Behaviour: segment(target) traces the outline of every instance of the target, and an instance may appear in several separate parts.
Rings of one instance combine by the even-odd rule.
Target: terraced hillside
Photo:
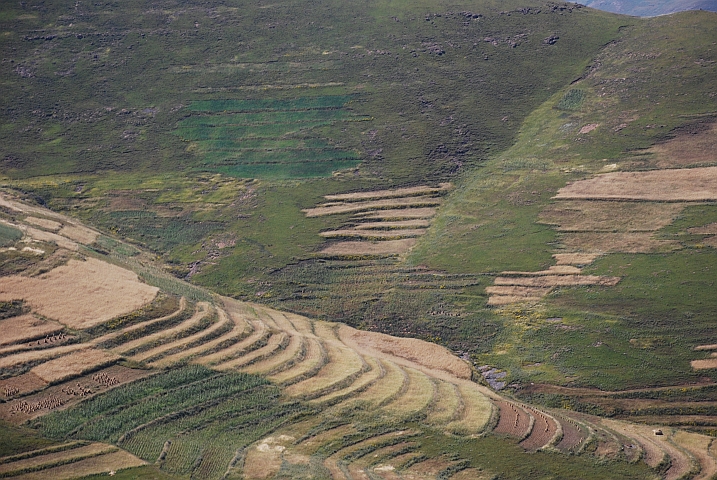
[[[696,473],[707,479],[717,468],[708,437],[667,428],[658,436],[647,427],[533,406],[500,395],[473,380],[476,374],[469,364],[434,343],[359,330],[224,297],[195,301],[158,290],[134,311],[117,303],[113,318],[103,318],[103,286],[87,292],[88,315],[100,320],[90,323],[63,316],[60,308],[41,315],[37,309],[51,307],[13,289],[5,292],[3,331],[0,419],[7,424],[29,426],[56,443],[1,458],[0,475],[13,478],[61,478],[140,466],[195,478],[301,478],[310,474],[318,478],[479,478],[503,472],[500,456],[487,463],[469,455],[472,447],[520,449],[516,452],[556,451],[538,461],[539,468],[559,472],[568,464],[551,460],[554,455],[573,454],[588,475],[634,478],[662,474],[670,480]],[[73,251],[49,243],[27,230],[3,254],[26,262],[13,277],[48,283],[63,282],[70,288],[81,282],[73,272],[90,263],[94,268],[123,270],[107,279],[110,286],[140,281],[128,270],[105,262],[108,257],[78,243]],[[4,197],[8,227],[21,229],[44,218],[65,226],[66,217]],[[467,449],[450,452],[439,448],[441,440],[464,443]],[[600,464],[605,458],[615,462],[615,470]],[[52,258],[55,262],[46,273],[38,273]],[[642,458],[652,470],[639,466]]]

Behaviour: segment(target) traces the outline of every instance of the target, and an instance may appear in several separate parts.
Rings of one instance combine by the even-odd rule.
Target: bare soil
[[[571,419],[560,418],[563,433],[563,437],[559,443],[555,446],[560,450],[566,452],[570,451],[576,448],[587,438],[587,434],[578,423]]]
[[[500,410],[499,422],[493,431],[496,433],[521,438],[526,435],[530,426],[530,416],[525,410],[518,406],[508,402],[502,401],[497,401],[496,404]]]
[[[536,450],[548,445],[555,435],[557,431],[557,425],[554,420],[538,410],[532,409],[528,409],[535,419],[535,423],[530,435],[519,444],[527,450]]]
[[[679,136],[667,142],[656,145],[647,151],[653,154],[655,158],[654,164],[659,168],[682,167],[686,166],[713,163],[717,162],[717,128],[717,124],[713,124],[705,128],[701,128],[699,132],[690,132]]]

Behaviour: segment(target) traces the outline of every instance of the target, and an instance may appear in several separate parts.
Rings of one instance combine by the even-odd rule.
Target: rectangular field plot
[[[0,346],[8,345],[34,340],[61,332],[64,327],[59,323],[38,318],[30,314],[0,320]]]
[[[189,109],[195,111],[224,112],[280,111],[285,111],[306,110],[340,108],[353,99],[353,95],[333,95],[330,96],[301,97],[287,100],[269,99],[243,100],[217,100],[195,101],[190,104]]]
[[[210,100],[192,102],[188,108],[195,112],[202,112],[181,121],[174,133],[186,141],[192,142],[203,163],[202,170],[222,173],[233,177],[278,179],[289,178],[308,178],[329,176],[335,171],[355,167],[361,161],[355,152],[334,146],[315,132],[317,128],[341,122],[351,122],[372,120],[369,116],[355,114],[344,107],[353,99],[354,95],[334,95],[328,96],[301,97],[292,99]]]

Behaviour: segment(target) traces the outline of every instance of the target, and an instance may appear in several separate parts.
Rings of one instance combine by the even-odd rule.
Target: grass
[[[0,224],[0,246],[5,247],[10,246],[20,239],[23,235],[21,231],[13,227],[4,224]]]

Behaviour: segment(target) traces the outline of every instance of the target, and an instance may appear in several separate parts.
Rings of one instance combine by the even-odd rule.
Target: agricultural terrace
[[[217,172],[236,177],[277,179],[317,177],[329,176],[335,171],[355,167],[361,160],[356,153],[336,146],[319,134],[321,127],[349,122],[370,121],[370,117],[356,114],[350,110],[350,104],[355,100],[353,95],[326,95],[310,97],[306,96],[287,100],[268,99],[260,100],[204,100],[191,102],[188,108],[192,115],[181,121],[174,133],[190,144],[201,158],[201,170]]]
[[[443,183],[435,187],[425,185],[373,191],[328,195],[323,198],[329,201],[312,208],[303,210],[307,218],[351,214],[350,222],[337,229],[324,231],[319,234],[324,238],[338,240],[321,249],[320,255],[334,257],[344,256],[349,257],[396,255],[408,251],[414,244],[413,238],[422,236],[430,225],[430,221],[441,202],[441,197],[451,189],[451,183]]]

